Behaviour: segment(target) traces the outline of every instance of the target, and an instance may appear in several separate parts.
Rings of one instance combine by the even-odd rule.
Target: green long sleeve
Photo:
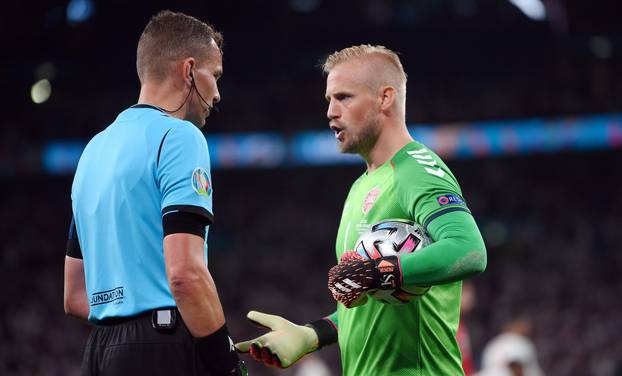
[[[487,263],[487,258],[485,245],[474,219],[470,213],[463,211],[453,211],[440,216],[431,221],[427,228],[429,235],[436,242],[420,250],[400,257],[404,285],[438,285],[464,279],[484,271]]]

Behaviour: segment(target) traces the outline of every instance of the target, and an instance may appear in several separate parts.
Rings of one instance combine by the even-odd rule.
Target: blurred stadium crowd
[[[622,329],[618,313],[622,308],[619,293],[622,289],[620,245],[622,241],[622,197],[617,193],[622,173],[613,167],[622,163],[621,153],[603,152],[489,160],[450,161],[450,166],[461,180],[464,192],[486,239],[489,252],[489,270],[473,280],[477,297],[474,309],[463,318],[469,327],[476,365],[487,341],[494,337],[509,318],[518,315],[528,316],[533,322],[533,338],[541,365],[546,375],[621,375],[622,349],[618,336]],[[222,298],[232,334],[241,340],[262,331],[245,320],[246,311],[254,309],[281,314],[297,322],[305,322],[332,311],[334,304],[326,287],[326,272],[334,262],[334,242],[341,205],[352,180],[362,171],[362,167],[258,171],[218,171],[214,173],[216,222],[210,233],[210,265]],[[2,203],[2,245],[0,278],[4,290],[0,308],[0,375],[75,375],[89,326],[65,317],[62,310],[62,271],[65,233],[70,213],[68,196],[71,180],[67,178],[32,177],[10,185]],[[339,371],[337,349],[333,348],[320,354],[336,375]],[[296,369],[278,371],[265,369],[249,362],[254,375],[295,375]]]
[[[412,123],[433,123],[564,115],[618,111],[622,106],[622,85],[617,35],[619,24],[607,6],[590,6],[578,1],[568,2],[564,27],[551,22],[533,22],[507,1],[472,0],[402,1],[366,0],[362,2],[346,1],[331,5],[318,0],[280,0],[267,7],[261,2],[247,2],[246,11],[239,15],[235,5],[225,3],[203,8],[190,1],[179,1],[178,7],[211,22],[225,34],[224,75],[220,83],[222,99],[221,113],[209,121],[210,132],[293,131],[325,127],[324,85],[319,66],[325,55],[349,45],[363,43],[382,44],[399,52],[409,77],[407,122]],[[136,4],[125,4],[127,12],[117,12],[114,1],[105,6],[91,0],[83,0],[94,5],[97,12],[87,23],[67,25],[58,13],[60,6],[38,7],[16,32],[30,42],[32,49],[4,61],[0,75],[8,87],[27,88],[39,79],[49,79],[52,95],[43,106],[34,106],[21,95],[6,95],[6,103],[12,110],[2,118],[1,136],[3,153],[16,152],[35,142],[52,138],[89,138],[111,120],[120,110],[136,100],[139,85],[135,70],[135,48],[142,26],[154,11],[171,6],[165,1],[154,2],[149,10]],[[317,9],[306,12],[293,10],[293,3],[313,3]],[[472,11],[466,14],[459,9],[458,3],[471,3]],[[8,48],[20,48],[19,37],[6,41]],[[2,23],[9,34],[11,21],[6,12]],[[590,15],[599,22],[585,22]],[[378,20],[377,12],[387,15]]]
[[[224,75],[221,81],[221,111],[208,121],[207,136],[211,133],[262,131],[290,132],[325,128],[324,80],[317,65],[326,54],[343,47],[364,42],[384,44],[400,52],[409,78],[406,121],[418,124],[622,112],[621,28],[615,2],[548,1],[544,4],[568,4],[566,18],[543,22],[529,21],[507,2],[479,0],[388,1],[374,0],[341,2],[289,1],[247,2],[248,11],[240,13],[235,1],[203,7],[192,1],[177,1],[175,8],[212,21],[225,34]],[[4,51],[24,51],[0,60],[1,95],[7,109],[0,119],[0,180],[3,192],[0,198],[0,375],[76,375],[89,326],[64,316],[62,269],[70,211],[71,177],[44,175],[40,155],[42,143],[56,139],[88,139],[107,125],[120,110],[136,102],[139,87],[134,68],[135,49],[140,30],[153,12],[172,6],[164,1],[126,3],[89,1],[95,4],[95,17],[82,24],[65,24],[60,3],[31,9],[26,18],[9,10],[0,14]],[[530,317],[540,366],[547,376],[622,376],[621,310],[622,271],[622,154],[619,149],[610,151],[446,161],[457,176],[486,241],[490,258],[487,271],[473,279],[477,304],[463,319],[469,329],[477,369],[484,347],[512,316]],[[209,237],[209,263],[222,299],[232,335],[241,340],[261,332],[244,319],[249,308],[277,313],[301,324],[333,311],[334,304],[326,287],[326,272],[335,263],[334,244],[341,207],[351,183],[364,170],[362,166],[258,170],[218,170],[213,172],[215,221]],[[45,78],[52,83],[52,95],[44,105],[34,105],[26,93],[34,81]],[[319,354],[334,375],[339,374],[338,350],[334,347]],[[282,372],[265,369],[248,360],[252,375],[297,375],[299,366]],[[299,11],[291,4],[316,4],[317,10]]]

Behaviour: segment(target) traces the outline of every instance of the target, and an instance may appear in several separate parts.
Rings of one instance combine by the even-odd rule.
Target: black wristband
[[[315,330],[318,337],[318,350],[321,348],[334,343],[338,341],[338,332],[336,327],[328,318],[323,318],[312,322],[306,325]]]
[[[219,329],[207,337],[195,338],[195,346],[198,356],[204,363],[212,376],[231,375],[239,375],[240,361],[225,324]]]

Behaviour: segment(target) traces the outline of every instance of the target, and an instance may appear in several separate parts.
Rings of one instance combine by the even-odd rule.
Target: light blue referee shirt
[[[94,322],[111,317],[132,316],[148,310],[176,305],[168,285],[164,263],[162,216],[174,211],[186,211],[206,216],[212,223],[212,194],[209,153],[205,137],[196,126],[189,122],[173,118],[154,106],[138,104],[120,113],[116,120],[88,143],[80,159],[74,179],[71,193],[73,214],[84,263],[86,286],[90,307],[89,320]],[[207,226],[205,240],[205,261],[207,264]]]

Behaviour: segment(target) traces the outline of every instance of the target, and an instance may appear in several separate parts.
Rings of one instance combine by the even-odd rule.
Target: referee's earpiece
[[[186,103],[192,92],[192,90],[196,90],[199,96],[204,102],[204,100],[200,95],[200,94],[196,88],[195,79],[194,81],[193,72],[193,67],[191,64],[191,69],[189,72],[189,76],[191,80],[191,87],[189,91],[181,105],[175,110],[169,110],[163,109],[165,112],[170,114],[178,112]]]
[[[189,73],[189,75],[191,79],[191,89],[188,95],[189,96],[193,89],[194,89],[201,100],[207,107],[210,111],[213,110],[218,111],[218,108],[208,103],[203,97],[199,91],[196,85],[193,74],[193,70],[191,69]]]

